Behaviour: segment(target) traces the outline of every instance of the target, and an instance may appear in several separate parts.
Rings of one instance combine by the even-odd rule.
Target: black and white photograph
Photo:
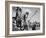
[[[36,30],[40,30],[40,8],[32,7],[23,7],[15,6],[17,7],[13,6],[12,9],[12,31],[29,31]]]
[[[33,3],[29,2],[16,2],[12,1],[14,2],[7,2],[6,5],[6,9],[5,7],[6,11],[6,36],[14,36],[12,37],[16,36],[14,37],[21,36],[28,36],[32,35],[30,36],[40,35],[44,35],[45,33],[45,28],[44,30],[45,26],[44,22],[45,24],[45,18],[44,20],[45,16],[45,12],[44,11],[45,9],[44,5],[45,7],[44,3],[37,3],[31,2]]]
[[[22,4],[24,5],[20,4],[21,5],[17,4],[11,4],[10,7],[10,30],[9,28],[10,32],[8,33],[12,34],[16,34],[29,33],[42,33],[43,31],[43,14],[42,9],[43,11],[43,6],[37,5],[28,5],[24,4],[26,5]]]

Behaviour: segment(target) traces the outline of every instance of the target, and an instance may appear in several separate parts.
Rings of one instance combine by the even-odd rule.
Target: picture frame
[[[19,36],[35,36],[35,35],[44,35],[45,34],[45,3],[36,3],[36,2],[22,2],[20,1],[18,2],[18,1],[7,1],[5,2],[5,35],[6,37],[19,37]],[[12,16],[10,16],[10,14],[12,15],[13,14],[13,16],[14,16],[13,12],[14,12],[13,10],[15,10],[16,9],[16,7],[21,7],[22,8],[22,10],[26,8],[28,10],[31,8],[32,10],[40,10],[38,9],[40,7],[41,10],[39,11],[39,13],[37,13],[41,15],[39,19],[41,19],[40,24],[42,25],[39,28],[41,29],[41,31],[35,30],[35,31],[30,31],[30,28],[29,31],[25,32],[25,28],[24,31],[19,31],[17,30],[17,31],[14,30],[13,32],[12,31],[10,31],[11,29],[10,29],[11,27],[13,28],[11,23],[13,22],[11,21],[12,19],[9,18],[12,18]],[[13,8],[13,10],[10,9]],[[26,11],[24,10],[23,12]],[[35,6],[35,5],[37,5]],[[40,11],[42,11],[40,12]],[[33,5],[34,5],[34,6]],[[13,7],[12,6],[13,6]],[[27,8],[26,7],[27,7]],[[30,7],[30,8],[29,8]],[[29,9],[28,9],[29,8]],[[12,14],[11,14],[12,13]],[[31,13],[32,14],[32,13]],[[36,13],[35,14],[36,14]],[[39,16],[39,15],[38,15]],[[41,19],[42,18],[42,19]],[[38,20],[37,20],[38,21]],[[11,22],[10,21],[11,21]],[[21,29],[21,28],[20,28]],[[34,28],[35,29],[35,28]],[[18,32],[17,31],[18,31]],[[13,33],[14,32],[14,33]]]

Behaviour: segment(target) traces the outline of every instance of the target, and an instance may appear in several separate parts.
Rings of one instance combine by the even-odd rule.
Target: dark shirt
[[[24,21],[26,21],[26,15],[24,15]]]
[[[36,30],[36,25],[34,24],[32,28],[32,30]]]

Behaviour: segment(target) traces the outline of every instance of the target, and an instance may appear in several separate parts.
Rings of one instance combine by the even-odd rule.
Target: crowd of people
[[[13,19],[13,22],[12,27],[13,25],[13,31],[18,31],[29,30],[29,28],[32,28],[32,30],[36,30],[36,22],[35,24],[30,22],[28,21],[30,20],[27,20],[29,13],[30,12],[26,12],[22,17],[21,13],[22,15],[22,9],[20,7],[16,7],[16,16],[11,18]],[[39,25],[40,27],[40,22]],[[31,24],[32,24],[32,25],[31,26]]]

